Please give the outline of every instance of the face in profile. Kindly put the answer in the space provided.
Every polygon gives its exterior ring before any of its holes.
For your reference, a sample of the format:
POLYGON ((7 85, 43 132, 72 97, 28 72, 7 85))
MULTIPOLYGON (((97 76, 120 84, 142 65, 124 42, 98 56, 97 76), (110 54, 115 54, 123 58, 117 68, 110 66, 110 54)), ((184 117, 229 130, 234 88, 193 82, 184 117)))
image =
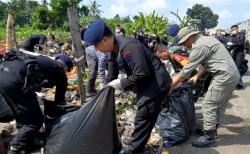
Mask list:
POLYGON ((196 35, 193 35, 191 36, 184 42, 179 45, 184 46, 185 46, 190 49, 192 49, 192 46, 194 42, 195 36, 196 35))
POLYGON ((232 33, 238 33, 239 31, 240 30, 236 27, 232 27, 231 30, 232 33))
POLYGON ((95 46, 96 49, 102 52, 110 52, 114 51, 114 36, 109 36, 111 37, 103 37, 100 42, 98 42, 95 46))

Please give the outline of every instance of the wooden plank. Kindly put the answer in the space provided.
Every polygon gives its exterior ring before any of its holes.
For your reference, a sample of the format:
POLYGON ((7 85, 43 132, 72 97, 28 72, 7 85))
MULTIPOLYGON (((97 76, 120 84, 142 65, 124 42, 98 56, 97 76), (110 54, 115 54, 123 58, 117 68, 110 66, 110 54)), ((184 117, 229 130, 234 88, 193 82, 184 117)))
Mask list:
POLYGON ((76 63, 77 67, 77 69, 78 83, 80 88, 81 104, 85 104, 84 103, 86 99, 85 87, 84 86, 83 76, 85 69, 85 58, 81 58, 84 56, 84 51, 82 47, 82 45, 80 33, 79 19, 77 9, 73 7, 71 7, 67 9, 67 10, 69 21, 71 35, 72 41, 72 47, 75 54, 76 59, 78 59, 76 63))
POLYGON ((14 45, 13 40, 13 33, 14 23, 14 19, 11 13, 8 13, 6 32, 6 52, 10 52, 8 51, 13 48, 14 45))
POLYGON ((12 13, 9 12, 8 14, 6 32, 6 50, 8 53, 11 49, 15 49, 13 50, 18 51, 18 45, 16 39, 15 23, 14 18, 12 14, 12 13))

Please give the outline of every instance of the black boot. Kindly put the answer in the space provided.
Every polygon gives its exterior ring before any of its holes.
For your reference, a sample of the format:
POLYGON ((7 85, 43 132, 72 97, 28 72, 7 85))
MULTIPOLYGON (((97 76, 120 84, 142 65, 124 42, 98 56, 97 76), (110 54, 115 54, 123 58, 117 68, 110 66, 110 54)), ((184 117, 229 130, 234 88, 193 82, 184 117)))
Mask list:
POLYGON ((241 78, 237 86, 236 87, 237 90, 241 90, 244 89, 244 85, 242 80, 241 78))
POLYGON ((208 131, 204 130, 204 135, 200 137, 192 143, 192 146, 201 148, 208 147, 212 146, 215 142, 216 140, 217 132, 216 130, 210 131, 208 131))

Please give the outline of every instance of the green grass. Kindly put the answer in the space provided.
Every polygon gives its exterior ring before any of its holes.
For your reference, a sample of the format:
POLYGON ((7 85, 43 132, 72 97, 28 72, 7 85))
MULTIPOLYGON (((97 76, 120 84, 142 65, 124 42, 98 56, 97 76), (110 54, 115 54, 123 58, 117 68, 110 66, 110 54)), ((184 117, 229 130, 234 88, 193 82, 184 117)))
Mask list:
POLYGON ((6 30, 4 28, 0 28, 0 41, 4 39, 6 34, 6 30))
MULTIPOLYGON (((16 33, 17 41, 20 42, 21 42, 26 39, 30 36, 34 34, 42 34, 46 35, 48 34, 48 30, 44 30, 34 29, 33 27, 26 25, 28 26, 20 27, 16 26, 16 33)), ((67 32, 60 29, 55 29, 57 30, 53 30, 52 33, 53 34, 55 35, 57 41, 58 40, 60 42, 67 40, 70 38, 70 32, 67 32)), ((5 40, 6 36, 6 28, 4 27, 0 27, 0 40, 5 40)))

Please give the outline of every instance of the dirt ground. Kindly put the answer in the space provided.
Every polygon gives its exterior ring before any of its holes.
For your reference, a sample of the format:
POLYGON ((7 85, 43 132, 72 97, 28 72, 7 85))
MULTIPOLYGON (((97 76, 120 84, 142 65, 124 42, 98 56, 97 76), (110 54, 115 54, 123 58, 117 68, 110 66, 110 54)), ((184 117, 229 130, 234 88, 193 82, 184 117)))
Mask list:
MULTIPOLYGON (((244 90, 234 90, 232 97, 227 105, 227 109, 223 126, 220 127, 218 131, 219 139, 217 144, 215 147, 207 148, 195 148, 191 146, 192 140, 196 139, 199 135, 195 134, 187 141, 168 150, 170 154, 250 154, 250 70, 242 77, 246 87, 244 90)), ((197 117, 200 120, 201 117, 201 103, 197 103, 196 107, 197 117)), ((4 127, 9 124, 0 123, 0 134, 4 127)), ((1 154, 1 150, 3 145, 0 143, 0 154, 1 154)), ((250 55, 247 55, 246 58, 250 61, 250 55)), ((201 125, 200 121, 198 119, 198 125, 201 125)), ((250 68, 250 64, 249 67, 250 68)))

